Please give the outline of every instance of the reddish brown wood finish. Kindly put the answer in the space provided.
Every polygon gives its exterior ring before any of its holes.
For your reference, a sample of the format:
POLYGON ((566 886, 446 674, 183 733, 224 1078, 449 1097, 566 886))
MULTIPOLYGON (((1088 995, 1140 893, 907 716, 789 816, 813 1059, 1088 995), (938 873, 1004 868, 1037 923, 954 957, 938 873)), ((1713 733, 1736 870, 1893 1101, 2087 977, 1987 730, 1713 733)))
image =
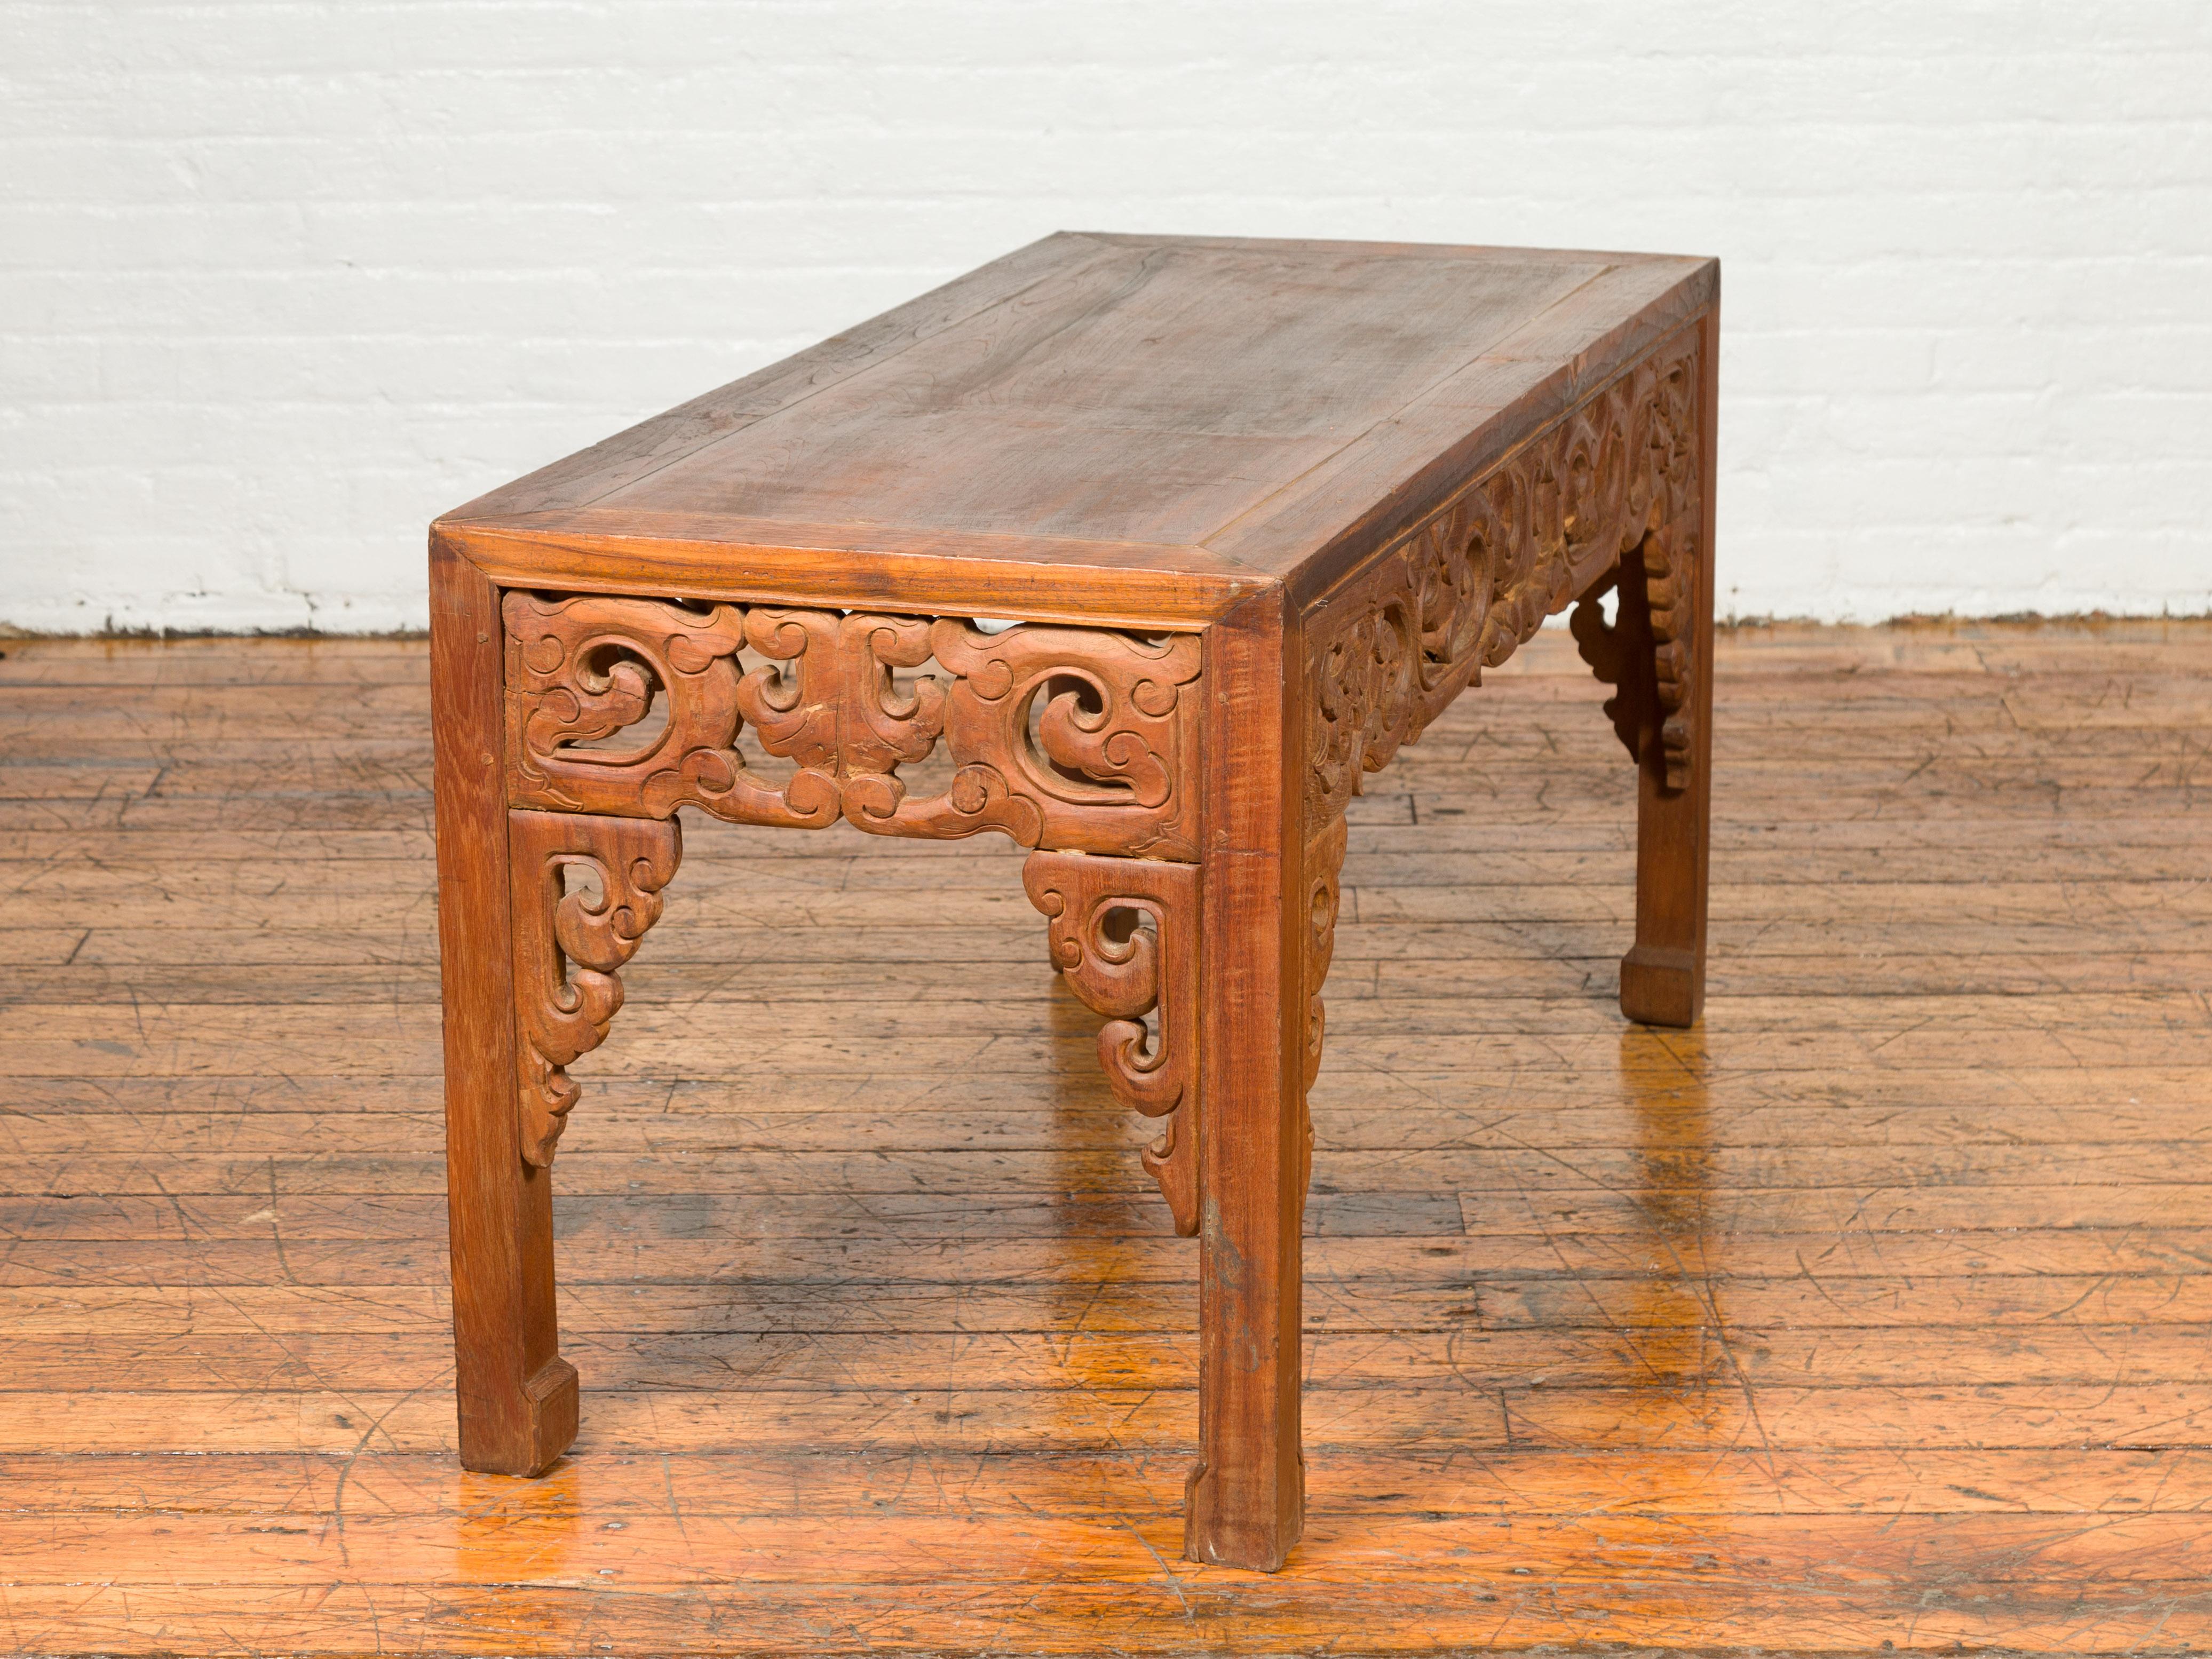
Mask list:
POLYGON ((1194 865, 1042 850, 1024 861, 1024 885, 1034 906, 1051 919, 1051 961, 1086 1006, 1108 1018, 1097 1041, 1100 1064, 1117 1099, 1130 1109, 1164 1121, 1162 1134, 1140 1156, 1161 1187, 1181 1237, 1199 1231, 1200 1185, 1198 1163, 1199 871, 1194 865), (1156 1016, 1157 1030, 1147 1030, 1146 1015, 1156 1016))
POLYGON ((675 874, 682 848, 678 822, 517 810, 508 813, 520 1131, 522 1155, 532 1165, 550 1166, 568 1114, 581 1094, 564 1068, 603 1042, 624 994, 618 974, 661 914, 660 893, 675 874))
POLYGON ((452 514, 434 527, 438 774, 463 1459, 471 1468, 543 1469, 575 1431, 575 1375, 555 1352, 546 1165, 577 1092, 561 1068, 605 1037, 629 962, 675 868, 679 806, 750 823, 942 839, 995 830, 1035 849, 1027 884, 1074 989, 1115 1020, 1101 1053, 1123 1103, 1169 1121, 1146 1160, 1200 1250, 1200 1458, 1188 1482, 1185 1550, 1194 1560, 1274 1571, 1300 1534, 1300 1228, 1312 1157, 1305 1094, 1319 1062, 1347 809, 1364 779, 1562 608, 1620 586, 1618 621, 1577 624, 1642 775, 1638 939, 1622 968, 1621 1006, 1633 1018, 1686 1025, 1702 995, 1709 799, 1716 266, 1700 260, 1508 250, 1060 235, 452 514), (588 866, 597 890, 562 896, 567 866, 588 866), (952 772, 909 793, 943 749, 952 772))
POLYGON ((496 591, 481 573, 434 533, 430 555, 432 685, 447 1139, 447 1174, 457 1395, 463 1463, 472 1468, 512 1474, 538 1474, 570 1445, 578 1429, 577 1373, 557 1352, 550 1173, 521 1156, 514 988, 511 968, 510 866, 500 687, 502 640, 496 591))
POLYGON ((1200 1459, 1188 1480, 1184 1550, 1191 1559, 1273 1571, 1280 1566, 1303 1527, 1304 1470, 1300 1433, 1301 1232, 1311 1139, 1304 1109, 1304 927, 1286 897, 1300 891, 1297 782, 1299 693, 1304 690, 1294 632, 1279 594, 1258 596, 1209 635, 1209 684, 1213 687, 1206 781, 1201 1029, 1202 1108, 1200 1302, 1200 1459))
MULTIPOLYGON (((1649 728, 1661 719, 1656 710, 1650 711, 1639 759, 1637 940, 1621 963, 1620 999, 1624 1016, 1647 1024, 1687 1028, 1701 1015, 1705 994, 1711 777, 1711 673, 1698 675, 1692 691, 1687 776, 1682 787, 1669 787, 1668 754, 1649 728)), ((1718 303, 1717 299, 1698 325, 1702 374, 1698 454, 1701 489, 1692 659, 1703 665, 1712 662, 1718 303)))

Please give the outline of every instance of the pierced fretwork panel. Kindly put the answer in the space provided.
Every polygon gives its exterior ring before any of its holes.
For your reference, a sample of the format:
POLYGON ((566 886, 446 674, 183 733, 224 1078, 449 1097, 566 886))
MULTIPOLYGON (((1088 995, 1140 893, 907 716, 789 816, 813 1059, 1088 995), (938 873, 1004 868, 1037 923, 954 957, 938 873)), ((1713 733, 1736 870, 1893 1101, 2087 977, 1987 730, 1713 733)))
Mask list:
POLYGON ((1195 860, 1200 641, 1194 634, 1145 637, 1109 629, 1027 623, 989 634, 962 619, 517 592, 507 594, 509 798, 515 805, 660 818, 687 803, 735 822, 813 828, 842 819, 872 833, 940 839, 997 830, 1024 846, 1195 860), (957 768, 946 788, 912 796, 899 769, 927 760, 942 742, 957 768), (793 769, 778 780, 748 763, 740 734, 793 769), (900 676, 933 660, 945 673, 900 676), (748 648, 761 660, 748 671, 738 654, 748 648))
POLYGON ((1686 787, 1692 753, 1686 713, 1692 702, 1700 493, 1698 443, 1698 346, 1692 332, 1679 337, 1534 437, 1406 532, 1309 615, 1306 813, 1310 836, 1406 743, 1412 741, 1487 666, 1502 663, 1553 613, 1603 586, 1626 555, 1638 550, 1668 787, 1686 787))

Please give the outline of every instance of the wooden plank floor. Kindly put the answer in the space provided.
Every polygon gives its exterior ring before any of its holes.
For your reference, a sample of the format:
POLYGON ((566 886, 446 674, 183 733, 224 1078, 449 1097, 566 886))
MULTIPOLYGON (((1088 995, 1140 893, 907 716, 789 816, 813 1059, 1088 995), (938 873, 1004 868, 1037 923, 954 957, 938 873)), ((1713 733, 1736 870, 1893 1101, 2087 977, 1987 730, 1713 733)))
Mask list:
POLYGON ((1570 647, 1550 635, 1444 720, 1358 804, 1330 1006, 1308 1245, 1310 1533, 1279 1577, 1196 1568, 1176 1556, 1194 1415, 1194 1246, 1174 1237, 1092 1064, 1092 1018, 1057 990, 1009 851, 687 826, 687 860, 556 1166, 567 1347, 586 1388, 577 1453, 536 1484, 459 1472, 448 1386, 424 652, 417 642, 8 642, 0 675, 0 856, 7 898, 0 1041, 0 1644, 15 1652, 1379 1652, 1598 1644, 1791 1651, 2176 1651, 2212 1644, 2212 627, 1738 632, 1721 647, 1711 1006, 1693 1034, 1626 1030, 1610 1004, 1629 927, 1632 778, 1570 647))

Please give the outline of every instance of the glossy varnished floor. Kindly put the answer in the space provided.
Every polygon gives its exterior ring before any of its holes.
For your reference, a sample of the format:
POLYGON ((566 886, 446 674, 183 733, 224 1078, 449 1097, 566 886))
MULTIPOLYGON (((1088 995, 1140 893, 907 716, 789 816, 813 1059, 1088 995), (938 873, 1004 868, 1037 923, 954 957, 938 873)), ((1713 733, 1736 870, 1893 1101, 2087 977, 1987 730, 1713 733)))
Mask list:
POLYGON ((557 1164, 566 1342, 586 1390, 576 1453, 535 1484, 459 1472, 449 1394, 424 652, 418 643, 9 643, 0 666, 0 1644, 16 1651, 1373 1652, 1578 1643, 1799 1650, 2175 1650, 2211 1644, 2212 876, 2212 628, 1753 633, 1723 638, 1718 682, 1712 1000, 1698 1032, 1626 1030, 1611 1004, 1631 918, 1632 773, 1569 647, 1552 634, 1457 708, 1356 802, 1308 1224, 1308 1537, 1278 1578, 1194 1567, 1176 1554, 1194 1414, 1194 1246, 1174 1237, 1094 1067, 1091 1017, 1055 988, 1011 851, 687 826, 686 860, 557 1164))

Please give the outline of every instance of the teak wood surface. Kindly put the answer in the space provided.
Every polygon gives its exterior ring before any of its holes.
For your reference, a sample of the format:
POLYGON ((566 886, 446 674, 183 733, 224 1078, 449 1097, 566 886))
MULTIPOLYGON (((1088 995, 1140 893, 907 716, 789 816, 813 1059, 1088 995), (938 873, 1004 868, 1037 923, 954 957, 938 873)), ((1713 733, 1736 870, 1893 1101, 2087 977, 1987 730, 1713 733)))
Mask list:
POLYGON ((1305 1094, 1321 1060, 1348 808, 1371 774, 1566 607, 1640 782, 1638 912, 1619 990, 1631 1018, 1685 1028, 1701 1007, 1706 931, 1717 266, 1707 259, 1526 250, 1060 234, 447 515, 432 528, 431 603, 453 1271, 461 1458, 471 1469, 531 1476, 550 1468, 577 1434, 579 1375, 558 1346, 550 1170, 581 1089, 567 1068, 609 1038, 628 967, 661 915, 684 855, 678 811, 752 825, 945 840, 994 832, 1030 849, 1023 890, 1051 923, 1051 959, 1105 1027, 1099 1060, 1118 1099, 1160 1127, 1142 1159, 1199 1252, 1199 1449, 1182 1508, 1190 1560, 1275 1570, 1301 1534, 1301 1237, 1313 1139, 1305 1094))
POLYGON ((0 1647, 18 1653, 1395 1653, 1492 1650, 2161 1653, 2212 1644, 2211 1182, 2211 841, 2201 772, 2212 725, 2212 626, 1734 632, 1717 643, 1711 1003, 1696 1030, 1622 1025, 1613 963, 1634 908, 1633 784, 1572 643, 1547 632, 1456 705, 1352 803, 1305 1225, 1304 1370, 1311 1520, 1277 1576, 1179 1560, 1182 1479, 1196 1447, 1197 1268, 1097 1062, 1101 1020, 1065 988, 1003 837, 940 843, 698 823, 559 1150, 561 1331, 586 1406, 574 1451, 538 1481, 462 1471, 453 1417, 426 649, 403 641, 0 641, 0 860, 8 889, 0 1214, 0 1647))

